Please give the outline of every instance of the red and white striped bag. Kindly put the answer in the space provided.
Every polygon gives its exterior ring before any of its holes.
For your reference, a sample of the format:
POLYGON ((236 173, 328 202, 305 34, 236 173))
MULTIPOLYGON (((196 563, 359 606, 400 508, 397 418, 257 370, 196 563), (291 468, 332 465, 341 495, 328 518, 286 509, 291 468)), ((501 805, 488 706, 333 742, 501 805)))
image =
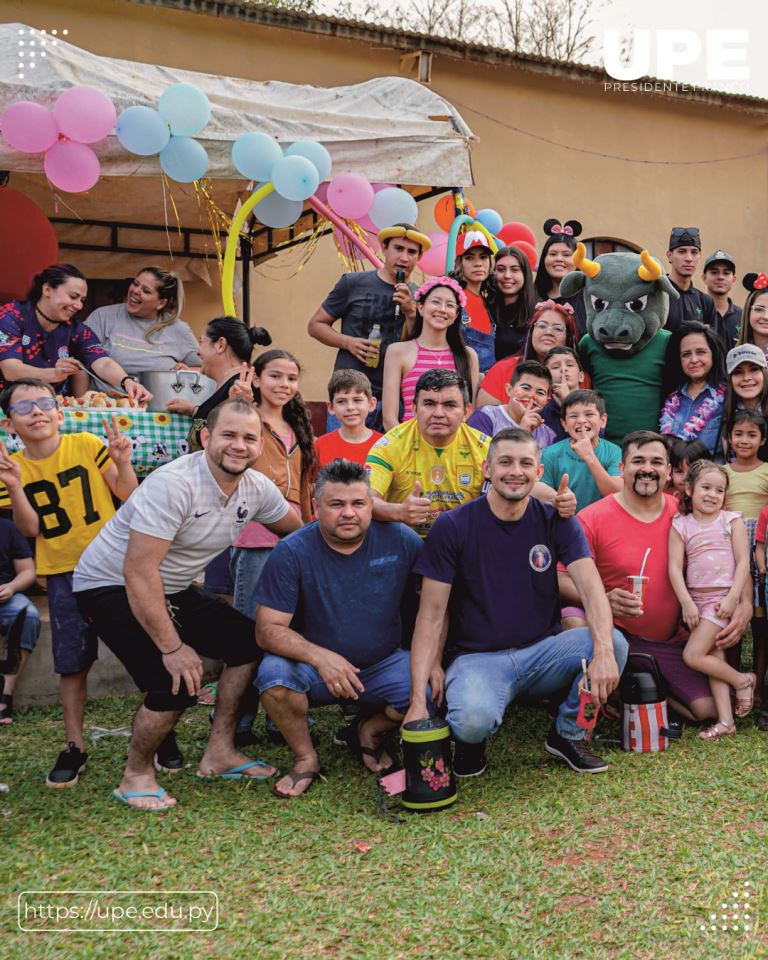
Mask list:
POLYGON ((665 699, 658 702, 642 704, 631 704, 625 703, 623 707, 623 747, 625 751, 638 752, 658 752, 667 749, 669 741, 665 733, 668 720, 667 703, 665 699))

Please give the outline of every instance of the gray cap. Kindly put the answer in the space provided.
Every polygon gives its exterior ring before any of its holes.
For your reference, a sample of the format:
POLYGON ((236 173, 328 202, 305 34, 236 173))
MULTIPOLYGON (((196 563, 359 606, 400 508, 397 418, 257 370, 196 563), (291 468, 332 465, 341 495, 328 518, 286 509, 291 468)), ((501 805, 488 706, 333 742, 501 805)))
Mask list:
POLYGON ((706 258, 703 269, 704 273, 713 264, 719 262, 725 263, 729 265, 735 273, 736 269, 735 261, 728 253, 721 249, 719 249, 706 258))
POLYGON ((751 343, 746 343, 735 347, 729 351, 726 357, 726 367, 728 375, 732 374, 735 369, 743 362, 750 362, 755 364, 764 368, 768 367, 764 351, 758 345, 751 343))

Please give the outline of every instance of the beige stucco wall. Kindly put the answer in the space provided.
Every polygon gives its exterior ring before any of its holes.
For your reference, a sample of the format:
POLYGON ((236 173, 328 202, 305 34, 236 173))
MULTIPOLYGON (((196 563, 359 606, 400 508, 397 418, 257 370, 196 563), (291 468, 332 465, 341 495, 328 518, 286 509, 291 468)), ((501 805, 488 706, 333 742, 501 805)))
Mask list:
MULTIPOLYGON (((584 151, 648 160, 700 160, 757 153, 765 149, 765 120, 734 109, 713 108, 675 99, 605 92, 601 83, 553 79, 506 67, 496 67, 435 56, 432 88, 455 104, 480 140, 472 153, 476 185, 467 192, 478 207, 495 206, 505 218, 527 221, 538 233, 546 217, 581 220, 585 236, 608 236, 644 245, 662 258, 671 225, 699 225, 706 252, 722 246, 736 257, 739 275, 768 265, 764 225, 768 212, 766 157, 709 164, 659 165, 600 157, 584 151), (542 140, 527 136, 511 128, 530 131, 542 140)), ((111 0, 58 0, 54 2, 5 1, 3 18, 49 29, 68 27, 70 42, 100 54, 233 76, 333 86, 400 72, 400 52, 353 42, 111 0)), ((341 269, 329 240, 297 274, 303 250, 295 248, 255 269, 252 303, 254 320, 270 328, 275 342, 292 349, 306 365, 305 397, 322 398, 333 354, 307 338, 306 319, 334 283, 341 269)), ((220 310, 217 293, 200 282, 188 285, 189 305, 185 316, 196 326, 220 310)), ((420 225, 433 230, 430 200, 422 205, 420 225)))

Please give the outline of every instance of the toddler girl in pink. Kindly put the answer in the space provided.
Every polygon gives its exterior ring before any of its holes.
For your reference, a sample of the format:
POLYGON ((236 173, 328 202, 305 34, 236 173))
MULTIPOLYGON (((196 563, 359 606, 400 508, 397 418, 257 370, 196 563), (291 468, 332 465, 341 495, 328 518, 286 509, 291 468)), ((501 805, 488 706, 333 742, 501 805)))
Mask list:
POLYGON ((736 717, 746 716, 751 711, 756 680, 755 674, 739 672, 726 663, 724 651, 715 644, 716 635, 729 622, 750 577, 748 536, 740 513, 722 510, 728 485, 728 475, 723 467, 704 460, 694 461, 687 474, 679 514, 672 519, 669 548, 669 578, 682 607, 683 620, 691 631, 683 656, 687 665, 709 676, 712 694, 718 713, 718 721, 698 735, 703 739, 714 739, 735 733, 734 715, 731 703, 731 687, 736 693, 736 717))

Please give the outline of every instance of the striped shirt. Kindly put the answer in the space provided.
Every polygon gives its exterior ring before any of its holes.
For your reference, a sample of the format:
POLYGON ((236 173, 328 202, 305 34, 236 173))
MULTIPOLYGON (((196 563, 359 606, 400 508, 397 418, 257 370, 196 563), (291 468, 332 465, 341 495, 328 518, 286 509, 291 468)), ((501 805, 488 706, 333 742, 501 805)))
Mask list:
POLYGON ((417 355, 415 363, 409 372, 403 376, 401 383, 401 394, 404 405, 404 411, 403 422, 413 419, 415 414, 413 408, 416 385, 421 375, 430 370, 435 368, 456 370, 455 361, 452 350, 448 348, 440 350, 433 350, 423 347, 416 339, 417 355))

